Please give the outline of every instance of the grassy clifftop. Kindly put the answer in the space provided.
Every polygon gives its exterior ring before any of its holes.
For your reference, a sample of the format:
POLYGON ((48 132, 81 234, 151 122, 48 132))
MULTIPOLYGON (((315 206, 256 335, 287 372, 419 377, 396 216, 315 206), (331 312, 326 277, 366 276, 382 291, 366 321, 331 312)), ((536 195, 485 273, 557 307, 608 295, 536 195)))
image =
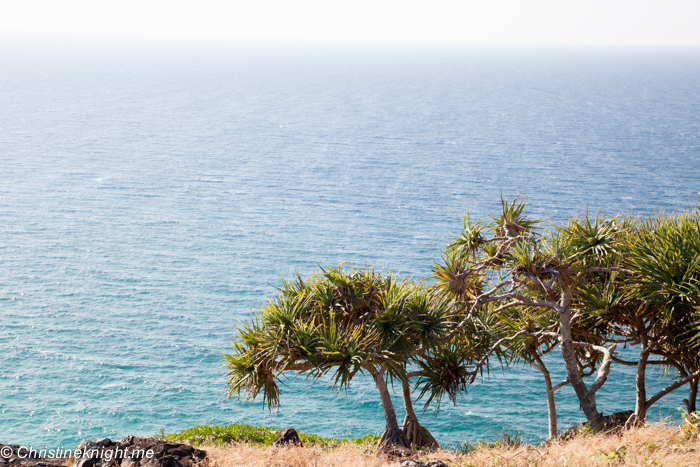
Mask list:
MULTIPOLYGON (((219 446, 244 443, 256 446, 271 446, 279 430, 273 427, 255 426, 235 423, 230 425, 206 425, 189 428, 173 434, 166 434, 160 437, 167 441, 174 441, 189 444, 195 446, 219 446)), ((358 438, 337 439, 324 437, 299 431, 299 437, 305 446, 316 445, 327 449, 338 447, 344 444, 367 445, 376 444, 380 437, 376 435, 368 435, 358 438)))
MULTIPOLYGON (((523 443, 517 438, 504 437, 499 441, 491 443, 481 442, 459 451, 441 450, 417 453, 411 457, 417 460, 439 459, 449 466, 478 467, 494 466, 535 467, 567 466, 598 467, 617 465, 684 467, 700 466, 700 431, 687 424, 680 429, 676 426, 659 423, 628 431, 583 435, 567 441, 553 440, 535 445, 523 443)), ((274 428, 234 424, 227 426, 209 426, 195 427, 175 434, 165 435, 165 439, 196 444, 208 451, 210 458, 217 467, 257 466, 261 467, 280 466, 290 467, 353 466, 380 467, 397 466, 399 461, 375 456, 376 436, 342 440, 303 433, 299 433, 305 447, 275 447, 271 445, 277 432, 274 428)))

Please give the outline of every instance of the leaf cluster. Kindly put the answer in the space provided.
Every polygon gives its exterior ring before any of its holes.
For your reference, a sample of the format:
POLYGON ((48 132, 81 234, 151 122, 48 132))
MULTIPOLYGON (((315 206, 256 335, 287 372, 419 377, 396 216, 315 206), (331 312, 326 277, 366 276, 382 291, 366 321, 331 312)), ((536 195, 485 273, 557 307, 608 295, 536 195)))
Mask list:
POLYGON ((283 372, 292 370, 301 371, 313 380, 329 374, 333 385, 339 391, 346 387, 358 372, 374 372, 381 368, 397 379, 405 378, 405 367, 412 357, 433 347, 455 326, 457 317, 448 301, 421 284, 370 268, 345 268, 341 265, 336 268, 322 268, 321 272, 304 279, 299 275, 292 281, 285 280, 276 298, 254 313, 250 322, 241 326, 233 344, 234 352, 224 355, 229 397, 244 392, 247 400, 262 394, 264 404, 272 408, 279 404, 278 378, 283 372))

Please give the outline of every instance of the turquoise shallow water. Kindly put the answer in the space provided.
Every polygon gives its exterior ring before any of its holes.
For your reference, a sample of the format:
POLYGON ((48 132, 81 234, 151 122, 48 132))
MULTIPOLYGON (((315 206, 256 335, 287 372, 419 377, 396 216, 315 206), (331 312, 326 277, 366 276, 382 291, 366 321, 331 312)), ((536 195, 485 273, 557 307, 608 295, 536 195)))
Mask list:
MULTIPOLYGON (((383 423, 379 401, 371 381, 360 378, 338 397, 324 382, 288 381, 280 410, 269 415, 259 405, 225 404, 220 359, 238 322, 272 294, 282 275, 313 272, 319 264, 372 264, 423 279, 466 210, 483 217, 496 209, 500 194, 527 193, 532 215, 560 220, 587 207, 607 212, 686 208, 695 204, 700 183, 700 54, 696 51, 575 51, 239 50, 220 48, 43 48, 3 44, 0 53, 0 441, 72 448, 79 439, 180 430, 196 424, 240 422, 288 426, 325 435, 352 436, 381 432, 383 423)), ((437 416, 429 411, 422 419, 440 442, 454 445, 488 436, 505 427, 535 439, 546 435, 546 406, 540 374, 525 367, 496 372, 473 386, 456 407, 445 403, 437 416)), ((598 398, 605 413, 633 407, 633 381, 628 370, 616 366, 598 398)), ((557 393, 560 427, 582 418, 570 388, 557 393)), ((652 409, 653 416, 675 416, 685 391, 677 391, 652 409)))

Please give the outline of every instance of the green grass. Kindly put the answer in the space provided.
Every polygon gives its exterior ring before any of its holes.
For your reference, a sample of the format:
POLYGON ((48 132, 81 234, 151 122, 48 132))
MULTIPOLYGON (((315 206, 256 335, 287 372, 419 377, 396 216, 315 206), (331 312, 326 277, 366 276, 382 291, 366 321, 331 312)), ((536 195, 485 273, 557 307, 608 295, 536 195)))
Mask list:
MULTIPOLYGON (((235 423, 230 425, 207 425, 197 426, 170 434, 159 434, 158 437, 164 440, 185 443, 195 446, 210 445, 227 445, 241 442, 263 446, 271 445, 279 431, 275 427, 255 426, 235 423)), ((365 444, 376 444, 381 436, 375 435, 368 435, 363 437, 342 439, 332 438, 326 438, 316 435, 297 431, 299 436, 304 445, 319 445, 326 448, 336 447, 344 443, 365 444)))

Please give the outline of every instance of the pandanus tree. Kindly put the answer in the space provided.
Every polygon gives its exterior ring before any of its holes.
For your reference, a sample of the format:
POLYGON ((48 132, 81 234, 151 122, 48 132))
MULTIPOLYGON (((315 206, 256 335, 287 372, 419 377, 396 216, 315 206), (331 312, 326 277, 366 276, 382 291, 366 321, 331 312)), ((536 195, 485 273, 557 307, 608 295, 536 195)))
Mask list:
POLYGON ((589 319, 588 329, 606 342, 638 346, 637 360, 633 362, 613 355, 614 362, 635 367, 636 397, 635 412, 628 421, 628 426, 643 423, 649 408, 665 395, 687 383, 690 387, 689 398, 685 401, 688 412, 694 411, 699 371, 698 350, 692 343, 692 317, 700 302, 700 295, 693 290, 700 277, 700 233, 697 211, 672 216, 656 215, 644 221, 628 218, 619 223, 615 260, 624 267, 610 274, 589 280, 580 290, 580 305, 583 315, 589 319), (646 390, 646 371, 652 365, 677 373, 681 378, 669 384, 657 393, 648 398, 646 390))
MULTIPOLYGON (((542 313, 537 308, 521 307, 512 307, 498 314, 497 318, 500 323, 507 326, 508 330, 503 334, 512 336, 519 335, 519 337, 505 341, 506 348, 502 349, 512 363, 521 362, 542 373, 544 380, 548 414, 548 429, 550 438, 556 436, 558 432, 557 414, 555 398, 555 392, 571 383, 568 378, 558 382, 553 381, 550 370, 545 362, 546 358, 558 345, 558 340, 550 333, 541 333, 537 331, 554 327, 553 314, 542 313), (521 330, 528 330, 525 334, 520 333, 521 330)), ((600 354, 588 352, 585 348, 575 347, 576 357, 582 370, 583 377, 591 376, 595 371, 596 365, 599 364, 600 354)))
POLYGON ((356 375, 364 373, 372 377, 377 387, 383 408, 386 426, 378 447, 438 445, 432 437, 419 423, 413 411, 407 376, 407 370, 416 356, 427 358, 435 352, 440 342, 452 334, 457 318, 447 300, 437 296, 421 284, 368 268, 345 270, 342 265, 337 268, 328 268, 304 280, 298 275, 294 281, 285 281, 276 298, 254 313, 250 322, 240 328, 233 342, 233 353, 224 355, 228 384, 228 397, 244 394, 247 400, 262 395, 264 404, 271 408, 279 406, 280 396, 278 381, 286 372, 301 372, 314 381, 328 374, 339 392, 346 388, 356 375), (398 424, 388 385, 392 381, 401 381, 407 416, 403 431, 398 424))
POLYGON ((479 367, 487 363, 490 356, 499 351, 504 355, 521 350, 519 355, 531 360, 548 378, 548 372, 541 360, 542 355, 550 351, 554 343, 559 346, 568 378, 557 385, 547 384, 550 406, 550 431, 556 431, 556 415, 553 403, 553 391, 565 384, 572 385, 587 419, 597 425, 602 418, 596 406, 596 392, 606 382, 616 344, 606 345, 593 333, 580 333, 582 318, 580 311, 574 306, 580 284, 595 275, 605 275, 625 271, 613 262, 612 248, 615 229, 611 222, 600 219, 572 219, 566 224, 545 235, 538 228, 539 222, 524 215, 525 202, 517 198, 511 202, 503 197, 501 213, 489 221, 473 221, 465 216, 463 231, 446 247, 442 262, 435 266, 437 287, 463 309, 461 327, 486 309, 495 316, 511 315, 510 321, 501 318, 501 323, 510 328, 498 332, 490 349, 485 351, 481 360, 473 366, 468 382, 472 382, 479 367), (584 378, 592 374, 597 375, 591 385, 586 385, 584 378), (521 318, 513 319, 520 312, 521 318))
POLYGON ((419 422, 413 408, 411 383, 425 400, 424 410, 434 404, 437 411, 444 396, 452 401, 490 367, 494 357, 502 365, 518 361, 528 363, 544 375, 549 415, 549 436, 557 434, 555 390, 571 384, 589 423, 595 426, 603 420, 596 404, 596 393, 607 379, 612 362, 636 366, 637 401, 635 413, 628 423, 641 423, 651 405, 676 388, 688 383, 690 389, 685 408, 695 411, 700 367, 700 217, 697 211, 669 217, 660 215, 643 222, 628 217, 611 219, 587 213, 546 231, 524 213, 526 203, 517 198, 510 203, 503 197, 500 215, 475 222, 465 215, 462 232, 446 247, 442 260, 434 265, 435 283, 430 287, 369 269, 329 268, 304 280, 284 281, 277 297, 253 315, 251 322, 239 329, 232 354, 225 355, 229 396, 245 394, 247 400, 261 396, 270 409, 279 405, 279 380, 286 372, 303 373, 313 380, 329 375, 338 392, 347 387, 358 373, 372 376, 382 401, 386 427, 378 446, 433 447, 438 443, 419 422), (679 378, 651 398, 646 396, 645 373, 649 364, 678 372, 679 378), (561 382, 553 382, 544 357, 558 347, 567 377, 561 382), (400 383, 407 415, 402 426, 398 424, 387 383, 400 383), (620 344, 639 345, 639 360, 628 362, 615 353, 620 344))
MULTIPOLYGON (((418 399, 426 399, 423 409, 425 412, 432 404, 437 414, 445 397, 455 405, 459 396, 466 393, 468 385, 472 384, 477 376, 490 370, 490 357, 495 356, 501 366, 506 363, 506 355, 497 347, 494 352, 490 349, 498 338, 501 327, 495 316, 488 308, 488 307, 473 314, 471 318, 454 327, 450 333, 429 347, 417 353, 411 360, 407 375, 415 385, 419 393, 418 399)), ((461 310, 452 300, 449 305, 455 310, 461 310)), ((419 428, 417 440, 419 443, 422 439, 419 428)), ((404 382, 404 393, 410 390, 404 382)), ((464 318, 464 314, 460 312, 459 316, 464 318)), ((410 427, 410 423, 405 424, 410 427)))
MULTIPOLYGON (((687 383, 690 387, 686 407, 690 412, 695 411, 698 382, 700 375, 700 356, 697 345, 693 343, 693 317, 700 309, 700 214, 696 209, 684 213, 668 216, 660 214, 649 219, 640 226, 638 234, 629 240, 627 266, 636 273, 631 277, 626 278, 625 285, 630 296, 643 304, 645 319, 658 335, 663 336, 655 342, 658 347, 652 351, 662 358, 662 362, 678 371, 681 378, 644 402, 644 396, 638 392, 636 415, 639 420, 644 420, 646 410, 662 396, 687 383)), ((650 342, 646 348, 653 348, 650 342)))
POLYGON ((700 217, 695 210, 670 216, 659 213, 638 224, 633 235, 628 236, 626 244, 625 267, 633 271, 632 275, 621 278, 620 288, 623 305, 621 311, 626 313, 627 321, 633 319, 637 322, 629 328, 637 332, 635 338, 640 347, 636 369, 636 380, 637 384, 635 414, 630 423, 642 423, 649 408, 662 397, 685 384, 690 385, 689 397, 685 402, 688 412, 695 411, 698 380, 700 376, 700 357, 697 346, 693 344, 693 316, 700 308, 700 297, 697 286, 700 282, 700 217), (646 367, 650 365, 659 365, 678 374, 679 379, 669 384, 651 397, 647 397, 645 382, 646 367))

